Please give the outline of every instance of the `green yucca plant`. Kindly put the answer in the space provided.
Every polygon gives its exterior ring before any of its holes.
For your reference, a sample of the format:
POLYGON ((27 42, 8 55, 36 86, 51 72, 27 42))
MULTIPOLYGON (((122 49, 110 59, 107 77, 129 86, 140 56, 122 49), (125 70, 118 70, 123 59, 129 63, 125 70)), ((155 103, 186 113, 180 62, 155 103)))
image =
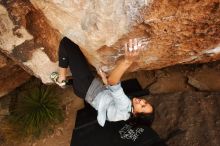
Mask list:
POLYGON ((51 87, 43 85, 43 86, 36 87, 26 92, 19 100, 14 110, 11 115, 11 120, 14 125, 26 136, 30 136, 39 137, 42 133, 52 129, 54 125, 62 121, 63 121, 64 118, 62 109, 59 103, 58 97, 54 94, 54 92, 51 87))

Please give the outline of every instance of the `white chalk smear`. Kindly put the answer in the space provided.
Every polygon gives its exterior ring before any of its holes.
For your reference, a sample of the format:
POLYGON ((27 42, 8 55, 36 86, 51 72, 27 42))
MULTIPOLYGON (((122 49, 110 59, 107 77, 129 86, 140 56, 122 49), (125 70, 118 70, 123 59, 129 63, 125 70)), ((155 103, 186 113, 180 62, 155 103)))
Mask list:
POLYGON ((204 54, 205 53, 212 54, 216 54, 220 53, 220 46, 217 46, 216 48, 208 50, 205 50, 204 54))

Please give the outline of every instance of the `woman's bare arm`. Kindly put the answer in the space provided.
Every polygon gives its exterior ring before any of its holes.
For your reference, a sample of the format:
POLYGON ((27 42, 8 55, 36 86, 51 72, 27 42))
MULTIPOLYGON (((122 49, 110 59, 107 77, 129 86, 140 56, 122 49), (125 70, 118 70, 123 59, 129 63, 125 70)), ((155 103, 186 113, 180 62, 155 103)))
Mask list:
POLYGON ((110 85, 114 85, 119 83, 121 78, 126 71, 132 64, 132 63, 138 59, 138 56, 140 51, 140 47, 138 46, 137 39, 131 40, 130 38, 129 43, 129 48, 126 42, 125 47, 125 55, 123 60, 117 65, 116 66, 107 78, 107 83, 110 85))

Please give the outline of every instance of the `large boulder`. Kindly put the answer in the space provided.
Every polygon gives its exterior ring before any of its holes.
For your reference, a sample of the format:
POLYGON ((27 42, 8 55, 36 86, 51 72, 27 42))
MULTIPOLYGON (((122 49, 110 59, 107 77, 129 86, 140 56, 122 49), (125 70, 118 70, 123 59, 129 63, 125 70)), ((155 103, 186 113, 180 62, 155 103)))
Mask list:
POLYGON ((220 126, 220 116, 219 118, 220 102, 219 93, 195 92, 180 92, 178 93, 157 95, 150 99, 150 102, 154 105, 155 109, 155 119, 153 123, 153 128, 159 133, 161 137, 167 140, 167 145, 172 146, 216 146, 220 144, 219 134, 220 126))
POLYGON ((159 69, 167 66, 171 66, 177 64, 186 64, 208 62, 220 59, 220 14, 219 1, 212 0, 198 1, 187 1, 177 0, 173 1, 161 0, 120 0, 110 1, 100 0, 80 1, 66 0, 64 1, 50 0, 41 1, 37 0, 15 0, 11 1, 0 1, 0 26, 1 30, 0 43, 0 50, 7 54, 11 58, 17 62, 29 73, 34 75, 39 78, 45 83, 50 83, 49 74, 53 71, 57 69, 57 50, 61 36, 66 36, 79 45, 90 63, 95 67, 101 66, 106 72, 111 71, 119 60, 123 57, 124 51, 123 45, 131 38, 136 38, 143 43, 144 48, 138 60, 128 71, 133 71, 142 69, 149 70, 159 69))
POLYGON ((198 68, 195 72, 191 73, 188 77, 188 83, 195 87, 196 88, 201 91, 220 91, 220 77, 219 79, 220 73, 220 68, 216 67, 211 67, 205 66, 202 68, 198 68))
POLYGON ((188 84, 187 83, 187 68, 183 66, 178 66, 176 67, 172 67, 160 70, 158 70, 155 72, 156 80, 149 88, 149 91, 154 94, 170 93, 177 92, 190 91, 194 89, 188 84))
POLYGON ((19 65, 26 70, 29 74, 34 75, 39 78, 45 83, 52 82, 49 78, 49 74, 57 68, 56 55, 57 57, 57 49, 59 42, 60 38, 60 34, 53 28, 45 22, 45 18, 41 12, 36 11, 31 4, 26 1, 3 1, 4 6, 0 4, 0 50, 19 65))

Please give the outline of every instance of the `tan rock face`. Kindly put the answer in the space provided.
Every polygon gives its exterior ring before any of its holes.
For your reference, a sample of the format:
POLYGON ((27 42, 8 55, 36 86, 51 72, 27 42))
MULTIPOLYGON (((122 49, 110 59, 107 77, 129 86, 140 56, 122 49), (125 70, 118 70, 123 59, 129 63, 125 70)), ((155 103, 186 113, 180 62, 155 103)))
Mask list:
MULTIPOLYGON (((206 62, 215 60, 219 59, 220 47, 219 49, 220 37, 219 33, 220 31, 219 23, 220 25, 220 15, 219 2, 206 0, 207 1, 197 2, 193 1, 189 2, 179 1, 154 0, 151 5, 142 9, 141 15, 143 18, 142 22, 131 29, 129 33, 124 36, 120 43, 115 44, 111 47, 117 48, 109 60, 111 61, 104 60, 104 62, 109 68, 110 61, 114 62, 114 58, 119 56, 119 51, 122 47, 121 42, 125 39, 137 37, 141 39, 147 39, 146 47, 142 54, 138 63, 133 66, 133 70, 140 68, 151 69, 155 69, 176 64, 191 63, 202 62, 206 62)), ((103 51, 108 49, 108 47, 102 47, 103 51)), ((106 54, 101 51, 103 56, 106 54)))
POLYGON ((104 70, 108 71, 112 69, 117 61, 123 56, 123 44, 130 38, 137 38, 140 40, 145 40, 145 48, 140 57, 137 64, 135 64, 130 70, 136 70, 142 68, 150 70, 178 64, 186 63, 207 62, 219 59, 220 29, 220 16, 219 3, 218 1, 208 0, 201 2, 192 1, 187 3, 179 0, 175 1, 158 0, 146 1, 104 1, 74 2, 70 0, 59 2, 54 0, 45 2, 34 0, 32 0, 33 5, 38 8, 41 9, 54 27, 59 29, 61 33, 67 36, 83 48, 89 54, 99 53, 97 55, 93 55, 88 57, 91 63, 96 67, 102 65, 104 70), (61 24, 63 20, 66 24, 61 24), (72 28, 67 30, 67 28, 72 28))
POLYGON ((19 0, 15 1, 9 1, 2 4, 4 5, 0 5, 0 25, 1 29, 0 44, 0 49, 11 58, 18 64, 28 72, 33 75, 39 78, 45 83, 51 82, 49 76, 51 72, 57 69, 57 65, 56 61, 57 55, 57 47, 59 43, 60 38, 60 34, 48 24, 45 18, 41 12, 34 9, 30 2, 26 1, 19 0))
POLYGON ((4 51, 30 73, 38 77, 45 83, 50 82, 48 75, 57 68, 56 59, 57 61, 57 49, 62 35, 66 36, 79 45, 91 64, 96 67, 102 66, 103 70, 109 72, 123 56, 124 52, 123 44, 131 38, 138 38, 139 41, 144 41, 144 48, 141 53, 140 58, 130 69, 130 71, 143 69, 148 70, 158 69, 177 64, 182 64, 208 62, 220 59, 220 15, 219 0, 192 1, 188 2, 177 0, 173 1, 161 0, 122 0, 108 1, 102 0, 80 1, 64 0, 66 1, 48 0, 43 1, 35 0, 26 1, 22 0, 13 0, 15 1, 1 2, 0 25, 1 29, 0 44, 1 51, 4 51))

